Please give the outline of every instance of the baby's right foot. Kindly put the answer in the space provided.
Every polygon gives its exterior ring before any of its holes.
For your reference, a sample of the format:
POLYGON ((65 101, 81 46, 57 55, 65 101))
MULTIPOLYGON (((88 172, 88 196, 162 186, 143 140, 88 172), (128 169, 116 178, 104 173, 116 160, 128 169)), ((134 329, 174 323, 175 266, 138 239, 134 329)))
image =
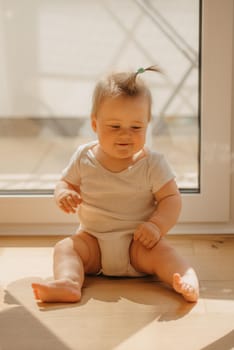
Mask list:
POLYGON ((32 283, 33 292, 34 292, 35 299, 40 300, 43 302, 76 302, 80 301, 81 297, 81 289, 78 283, 71 280, 67 280, 63 279, 65 280, 55 280, 51 282, 43 283, 32 283))

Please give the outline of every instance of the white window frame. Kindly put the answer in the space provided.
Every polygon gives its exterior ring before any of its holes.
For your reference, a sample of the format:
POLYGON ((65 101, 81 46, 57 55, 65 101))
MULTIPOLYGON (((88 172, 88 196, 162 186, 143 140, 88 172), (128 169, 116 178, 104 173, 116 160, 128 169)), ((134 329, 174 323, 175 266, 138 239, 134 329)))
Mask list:
MULTIPOLYGON (((202 31, 201 81, 201 152, 200 161, 201 171, 200 175, 201 185, 200 193, 183 194, 183 208, 180 220, 181 224, 196 223, 227 223, 229 219, 230 204, 231 156, 231 105, 232 83, 232 51, 233 29, 233 0, 202 0, 202 31)), ((34 233, 40 234, 53 233, 65 233, 69 224, 72 227, 77 225, 77 215, 65 215, 56 207, 52 195, 45 196, 41 195, 6 195, 0 197, 0 234, 16 233, 34 233), (39 228, 32 231, 32 226, 39 228), (46 230, 41 229, 46 226, 46 230)))

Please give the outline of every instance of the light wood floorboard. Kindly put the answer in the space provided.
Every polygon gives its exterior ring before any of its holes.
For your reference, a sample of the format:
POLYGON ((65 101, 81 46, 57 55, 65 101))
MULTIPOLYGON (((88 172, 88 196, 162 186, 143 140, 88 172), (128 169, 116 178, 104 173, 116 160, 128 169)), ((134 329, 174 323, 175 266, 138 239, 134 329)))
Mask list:
POLYGON ((171 242, 181 254, 190 260, 198 272, 201 286, 201 296, 197 304, 188 304, 181 297, 152 277, 132 279, 122 278, 88 277, 85 282, 82 301, 76 304, 48 304, 38 303, 34 300, 30 284, 34 281, 52 278, 52 260, 53 246, 61 237, 7 237, 0 237, 0 350, 50 350, 100 350, 149 350, 153 349, 224 350, 234 349, 234 236, 168 236, 171 242))

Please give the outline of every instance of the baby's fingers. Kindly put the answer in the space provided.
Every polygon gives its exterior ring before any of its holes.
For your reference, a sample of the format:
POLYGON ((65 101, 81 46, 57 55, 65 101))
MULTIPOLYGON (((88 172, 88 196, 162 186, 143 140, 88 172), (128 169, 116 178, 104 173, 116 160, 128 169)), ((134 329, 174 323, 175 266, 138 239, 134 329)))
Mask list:
POLYGON ((72 195, 72 198, 75 204, 77 205, 81 203, 82 201, 81 197, 76 193, 72 195))
POLYGON ((65 212, 67 213, 74 212, 76 211, 66 202, 68 201, 60 201, 59 203, 59 207, 65 212))
POLYGON ((148 249, 151 249, 157 244, 158 240, 155 239, 151 241, 146 245, 144 246, 148 249))
POLYGON ((143 231, 142 226, 139 226, 136 230, 134 234, 134 240, 140 240, 140 238, 143 238, 143 231))
POLYGON ((68 196, 60 200, 59 203, 60 208, 67 213, 74 213, 76 212, 75 208, 76 209, 78 205, 74 200, 71 195, 68 195, 68 196))
POLYGON ((76 208, 81 201, 79 197, 76 195, 69 195, 66 199, 68 204, 72 207, 75 208, 76 208))

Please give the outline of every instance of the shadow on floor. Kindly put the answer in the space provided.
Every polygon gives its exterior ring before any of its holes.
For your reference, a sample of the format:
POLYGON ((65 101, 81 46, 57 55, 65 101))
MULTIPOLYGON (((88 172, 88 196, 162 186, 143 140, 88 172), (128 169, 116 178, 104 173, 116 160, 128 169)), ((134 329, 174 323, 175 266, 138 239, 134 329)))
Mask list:
POLYGON ((87 277, 83 291, 83 297, 80 303, 73 304, 55 303, 51 304, 35 302, 31 288, 31 283, 40 280, 36 278, 28 278, 16 281, 8 286, 5 292, 3 302, 3 308, 0 314, 0 329, 1 349, 14 350, 15 339, 20 339, 16 349, 54 349, 59 350, 78 349, 87 350, 93 348, 95 343, 95 349, 111 349, 116 346, 154 321, 169 321, 182 318, 191 311, 194 305, 184 301, 182 297, 151 278, 139 278, 135 279, 121 278, 87 277), (103 347, 103 339, 105 339, 106 347, 103 347))
POLYGON ((234 330, 233 330, 221 338, 211 344, 201 349, 202 350, 230 350, 234 348, 234 330))
POLYGON ((49 350, 53 349, 60 350, 69 350, 70 348, 60 339, 45 325, 38 319, 25 307, 21 305, 17 305, 10 307, 6 307, 0 310, 0 350, 31 350, 29 349, 37 350, 49 350))

